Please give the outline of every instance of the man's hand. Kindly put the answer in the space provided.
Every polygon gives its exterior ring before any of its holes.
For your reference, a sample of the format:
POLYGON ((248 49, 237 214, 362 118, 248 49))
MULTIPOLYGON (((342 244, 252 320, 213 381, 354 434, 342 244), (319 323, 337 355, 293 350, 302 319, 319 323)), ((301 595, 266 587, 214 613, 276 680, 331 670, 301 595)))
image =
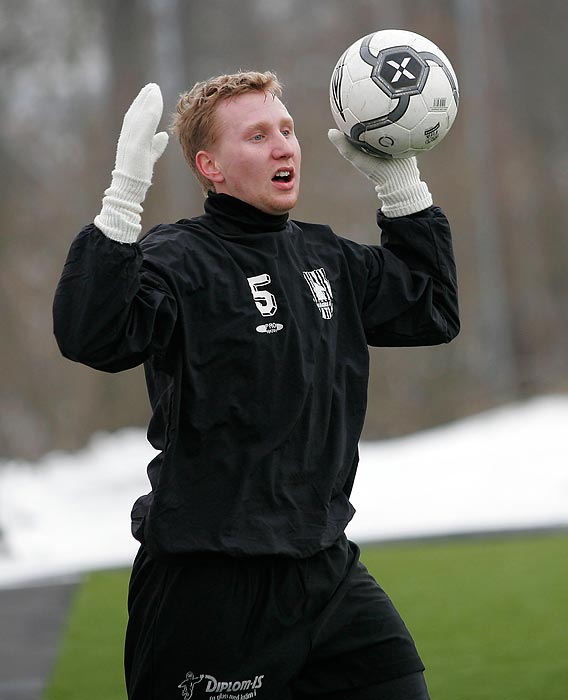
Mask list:
POLYGON ((94 221, 95 225, 108 237, 123 243, 136 242, 141 230, 140 222, 143 202, 150 186, 155 163, 163 153, 168 143, 168 134, 165 132, 155 133, 162 115, 163 107, 162 95, 158 84, 150 83, 143 88, 133 102, 125 115, 117 147, 115 166, 112 176, 111 186, 106 190, 101 211, 94 221))
POLYGON ((161 92, 158 84, 150 83, 143 88, 133 102, 124 117, 121 133, 118 140, 115 169, 124 175, 150 184, 155 163, 165 150, 168 142, 168 134, 165 132, 155 133, 162 115, 163 105, 161 92))
POLYGON ((411 214, 422 210, 432 205, 432 198, 426 184, 420 180, 420 174, 415 157, 400 159, 389 159, 372 156, 352 145, 341 131, 332 128, 328 133, 328 138, 342 156, 354 166, 361 173, 375 184, 375 190, 382 203, 382 211, 385 216, 391 218, 411 214))

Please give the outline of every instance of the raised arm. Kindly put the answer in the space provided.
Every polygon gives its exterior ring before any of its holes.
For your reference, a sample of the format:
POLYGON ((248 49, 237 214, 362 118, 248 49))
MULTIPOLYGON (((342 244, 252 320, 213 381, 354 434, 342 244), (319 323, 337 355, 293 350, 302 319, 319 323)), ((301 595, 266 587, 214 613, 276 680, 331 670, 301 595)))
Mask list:
POLYGON ((158 85, 150 84, 142 89, 125 115, 117 147, 116 160, 110 187, 106 190, 101 209, 94 222, 83 229, 72 243, 55 296, 53 310, 55 336, 62 354, 70 359, 107 371, 119 371, 139 364, 151 354, 165 349, 175 323, 176 305, 165 277, 155 265, 148 266, 136 241, 141 229, 142 204, 151 182, 154 164, 166 148, 168 137, 165 132, 155 134, 163 110, 161 93, 158 85))
POLYGON ((450 342, 458 333, 460 328, 458 306, 456 270, 453 252, 450 227, 446 217, 440 208, 432 205, 432 198, 427 186, 421 179, 416 158, 386 159, 368 155, 351 144, 340 131, 330 129, 329 138, 342 156, 375 185, 375 189, 382 205, 376 219, 382 232, 381 246, 362 246, 345 241, 344 246, 359 279, 363 279, 364 288, 361 312, 364 326, 369 344, 380 346, 405 346, 430 345, 450 342))

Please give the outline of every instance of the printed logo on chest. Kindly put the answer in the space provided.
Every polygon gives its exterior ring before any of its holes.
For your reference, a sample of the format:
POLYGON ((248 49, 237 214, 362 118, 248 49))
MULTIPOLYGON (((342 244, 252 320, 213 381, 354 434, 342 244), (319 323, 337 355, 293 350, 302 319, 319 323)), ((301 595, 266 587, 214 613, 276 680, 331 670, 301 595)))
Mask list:
POLYGON ((303 275, 311 290, 313 299, 316 305, 320 311, 324 319, 328 320, 333 317, 333 297, 331 285, 328 279, 324 268, 320 268, 312 271, 304 271, 303 275))
MULTIPOLYGON (((328 320, 332 318, 334 309, 332 289, 324 268, 320 268, 310 271, 302 271, 303 276, 311 291, 313 300, 320 312, 323 319, 328 320)), ((267 288, 271 283, 271 278, 269 274, 265 273, 247 278, 252 296, 257 309, 263 317, 273 317, 279 308, 275 295, 267 288)), ((271 334, 282 330, 284 326, 280 323, 270 322, 257 326, 257 332, 271 334)))

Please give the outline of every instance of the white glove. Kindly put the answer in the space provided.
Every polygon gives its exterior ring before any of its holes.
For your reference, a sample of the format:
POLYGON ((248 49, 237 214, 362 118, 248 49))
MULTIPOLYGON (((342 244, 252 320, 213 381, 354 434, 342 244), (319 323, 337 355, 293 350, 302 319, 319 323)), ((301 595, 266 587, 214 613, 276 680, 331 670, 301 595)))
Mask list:
POLYGON ((125 115, 117 147, 115 166, 110 187, 106 190, 101 211, 94 219, 95 224, 108 238, 125 243, 132 243, 136 241, 141 231, 141 214, 143 210, 141 205, 151 184, 154 164, 163 153, 168 143, 168 136, 167 132, 155 133, 163 112, 163 103, 160 89, 157 84, 151 83, 142 88, 125 115))
POLYGON ((397 159, 383 158, 370 155, 352 145, 341 131, 331 128, 328 132, 328 138, 342 156, 358 170, 375 184, 375 190, 382 203, 381 210, 386 217, 391 218, 411 214, 422 210, 432 205, 432 198, 427 186, 420 178, 416 157, 397 159))

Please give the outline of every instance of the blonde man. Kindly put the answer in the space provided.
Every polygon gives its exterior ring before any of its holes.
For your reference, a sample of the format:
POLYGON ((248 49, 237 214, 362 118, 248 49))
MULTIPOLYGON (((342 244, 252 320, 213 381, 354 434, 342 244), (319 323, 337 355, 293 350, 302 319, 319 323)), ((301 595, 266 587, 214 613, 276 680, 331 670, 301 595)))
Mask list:
POLYGON ((145 86, 126 114, 117 149, 116 166, 99 215, 74 239, 54 302, 55 334, 64 356, 111 373, 144 363, 153 413, 147 436, 159 453, 147 468, 152 491, 136 501, 132 514, 133 535, 141 542, 131 578, 125 660, 128 697, 132 700, 167 700, 181 697, 283 700, 425 700, 428 696, 422 673, 424 668, 408 630, 385 593, 360 562, 358 546, 346 539, 345 528, 355 512, 349 501, 358 461, 358 445, 365 413, 368 376, 368 345, 428 345, 449 342, 458 332, 457 294, 449 225, 420 177, 415 159, 386 162, 358 151, 338 132, 329 132, 332 143, 374 185, 381 202, 378 218, 383 245, 365 246, 336 235, 329 227, 290 220, 300 190, 301 150, 275 74, 243 72, 202 82, 180 98, 173 126, 185 155, 206 195, 203 214, 152 229, 140 240, 142 206, 156 160, 166 147, 167 135, 156 131, 163 110, 158 85, 145 86))

